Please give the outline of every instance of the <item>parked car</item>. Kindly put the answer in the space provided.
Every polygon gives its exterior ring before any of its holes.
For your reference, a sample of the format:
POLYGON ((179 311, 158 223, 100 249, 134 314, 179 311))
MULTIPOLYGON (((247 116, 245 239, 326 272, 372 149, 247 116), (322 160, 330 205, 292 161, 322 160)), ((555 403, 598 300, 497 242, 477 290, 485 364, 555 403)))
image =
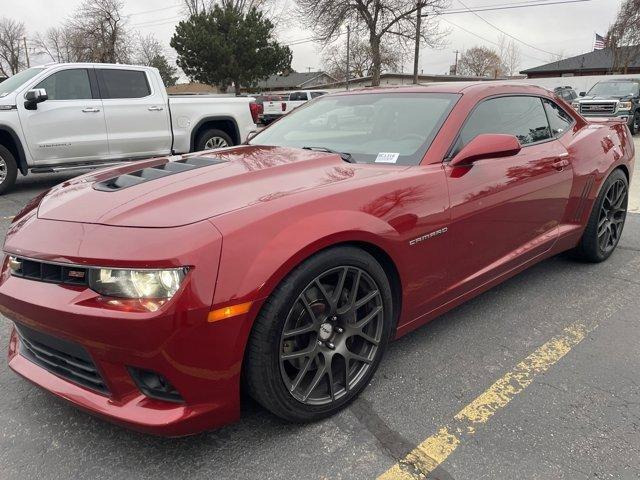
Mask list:
POLYGON ((292 111, 296 108, 313 99, 326 94, 327 92, 323 91, 309 90, 291 92, 286 99, 279 102, 276 101, 265 104, 264 109, 263 116, 265 123, 269 123, 292 111))
POLYGON ((624 227, 630 178, 634 167, 634 147, 627 127, 619 121, 603 119, 590 123, 572 109, 556 103, 554 93, 535 86, 481 82, 370 90, 326 96, 302 106, 250 139, 249 144, 219 151, 155 159, 89 174, 65 182, 31 202, 12 222, 4 244, 6 255, 0 275, 0 311, 15 323, 10 338, 8 362, 15 372, 83 409, 131 428, 163 435, 184 435, 219 426, 239 419, 241 387, 271 412, 290 421, 314 421, 346 407, 369 383, 389 342, 538 262, 566 250, 589 262, 604 262, 616 248, 624 227), (349 109, 349 120, 337 130, 318 120, 349 109))
POLYGON ((617 79, 598 82, 587 92, 580 92, 580 98, 573 102, 573 107, 586 117, 615 117, 626 121, 633 135, 640 133, 640 79, 617 79))
POLYGON ((574 89, 570 86, 562 86, 554 88, 554 93, 568 103, 571 104, 574 99, 578 98, 578 96, 574 89))
POLYGON ((72 63, 30 68, 8 79, 0 85, 0 194, 14 184, 18 170, 23 174, 101 167, 120 161, 230 146, 242 143, 250 131, 255 130, 258 112, 251 97, 210 96, 200 95, 168 96, 157 68, 121 65, 72 63))

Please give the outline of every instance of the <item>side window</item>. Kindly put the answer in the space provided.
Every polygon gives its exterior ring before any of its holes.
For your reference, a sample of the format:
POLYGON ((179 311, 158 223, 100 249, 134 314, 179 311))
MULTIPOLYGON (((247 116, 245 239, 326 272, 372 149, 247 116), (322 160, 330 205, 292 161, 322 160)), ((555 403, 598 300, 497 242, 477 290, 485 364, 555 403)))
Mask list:
POLYGON ((307 93, 305 92, 294 92, 290 94, 289 99, 291 101, 306 101, 307 99, 307 93))
POLYGON ((311 97, 312 99, 316 98, 325 94, 325 92, 311 92, 311 97))
POLYGON ((540 98, 525 96, 511 96, 491 99, 484 101, 477 106, 468 119, 461 132, 455 151, 458 151, 478 135, 487 133, 502 134, 510 134, 517 137, 521 145, 525 145, 551 138, 548 121, 540 98))
POLYGON ((113 69, 100 69, 101 82, 100 86, 103 99, 115 99, 138 98, 146 97, 151 94, 151 90, 147 80, 146 74, 144 71, 113 69))
POLYGON ((565 132, 570 128, 573 122, 573 118, 555 103, 549 100, 545 99, 543 101, 548 118, 552 133, 554 136, 563 134, 565 132))
POLYGON ((88 99, 92 99, 92 96, 88 71, 85 69, 70 69, 57 72, 51 75, 33 88, 45 88, 49 100, 65 100, 88 99))

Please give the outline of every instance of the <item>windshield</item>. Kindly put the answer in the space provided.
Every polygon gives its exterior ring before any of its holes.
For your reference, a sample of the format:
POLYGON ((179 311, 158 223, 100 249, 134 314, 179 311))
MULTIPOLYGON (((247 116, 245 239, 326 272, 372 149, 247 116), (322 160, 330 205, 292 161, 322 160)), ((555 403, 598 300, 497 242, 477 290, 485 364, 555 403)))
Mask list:
POLYGON ((254 137, 249 143, 253 145, 264 145, 318 149, 322 148, 351 154, 354 162, 361 163, 389 163, 403 165, 418 165, 439 129, 459 97, 457 94, 429 93, 369 93, 349 95, 322 96, 293 111, 254 137))
POLYGON ((23 84, 44 70, 43 68, 30 68, 19 73, 9 78, 0 84, 0 97, 3 97, 12 92, 18 88, 23 84))
POLYGON ((596 84, 588 93, 589 96, 610 96, 615 97, 638 96, 639 92, 638 83, 627 81, 610 81, 608 82, 601 82, 596 84))

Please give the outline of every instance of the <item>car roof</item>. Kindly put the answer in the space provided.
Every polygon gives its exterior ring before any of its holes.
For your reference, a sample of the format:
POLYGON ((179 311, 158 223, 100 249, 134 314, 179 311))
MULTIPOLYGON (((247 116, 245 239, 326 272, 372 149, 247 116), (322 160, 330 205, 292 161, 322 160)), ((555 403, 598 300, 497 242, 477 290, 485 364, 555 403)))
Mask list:
POLYGON ((333 94, 335 95, 365 94, 367 93, 448 93, 480 95, 488 91, 492 94, 541 94, 546 95, 550 92, 546 89, 535 85, 520 83, 500 81, 482 81, 478 82, 445 82, 419 85, 399 86, 371 87, 333 94))

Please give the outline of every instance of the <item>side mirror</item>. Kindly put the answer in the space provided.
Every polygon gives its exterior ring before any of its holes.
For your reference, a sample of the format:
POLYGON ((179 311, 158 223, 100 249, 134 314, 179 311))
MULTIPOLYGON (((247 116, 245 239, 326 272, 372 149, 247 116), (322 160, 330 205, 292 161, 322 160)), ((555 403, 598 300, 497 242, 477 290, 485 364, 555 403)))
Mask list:
POLYGON ((582 97, 586 96, 586 93, 587 92, 583 91, 579 93, 579 96, 582 97))
POLYGON ((24 105, 25 109, 30 110, 37 110, 37 104, 46 101, 48 97, 46 90, 42 88, 38 88, 27 91, 25 95, 25 101, 24 105))
POLYGON ((469 165, 478 160, 489 158, 501 158, 515 155, 520 152, 521 146, 517 138, 513 135, 501 134, 480 134, 473 139, 459 152, 455 156, 449 163, 452 166, 458 166, 469 165))

